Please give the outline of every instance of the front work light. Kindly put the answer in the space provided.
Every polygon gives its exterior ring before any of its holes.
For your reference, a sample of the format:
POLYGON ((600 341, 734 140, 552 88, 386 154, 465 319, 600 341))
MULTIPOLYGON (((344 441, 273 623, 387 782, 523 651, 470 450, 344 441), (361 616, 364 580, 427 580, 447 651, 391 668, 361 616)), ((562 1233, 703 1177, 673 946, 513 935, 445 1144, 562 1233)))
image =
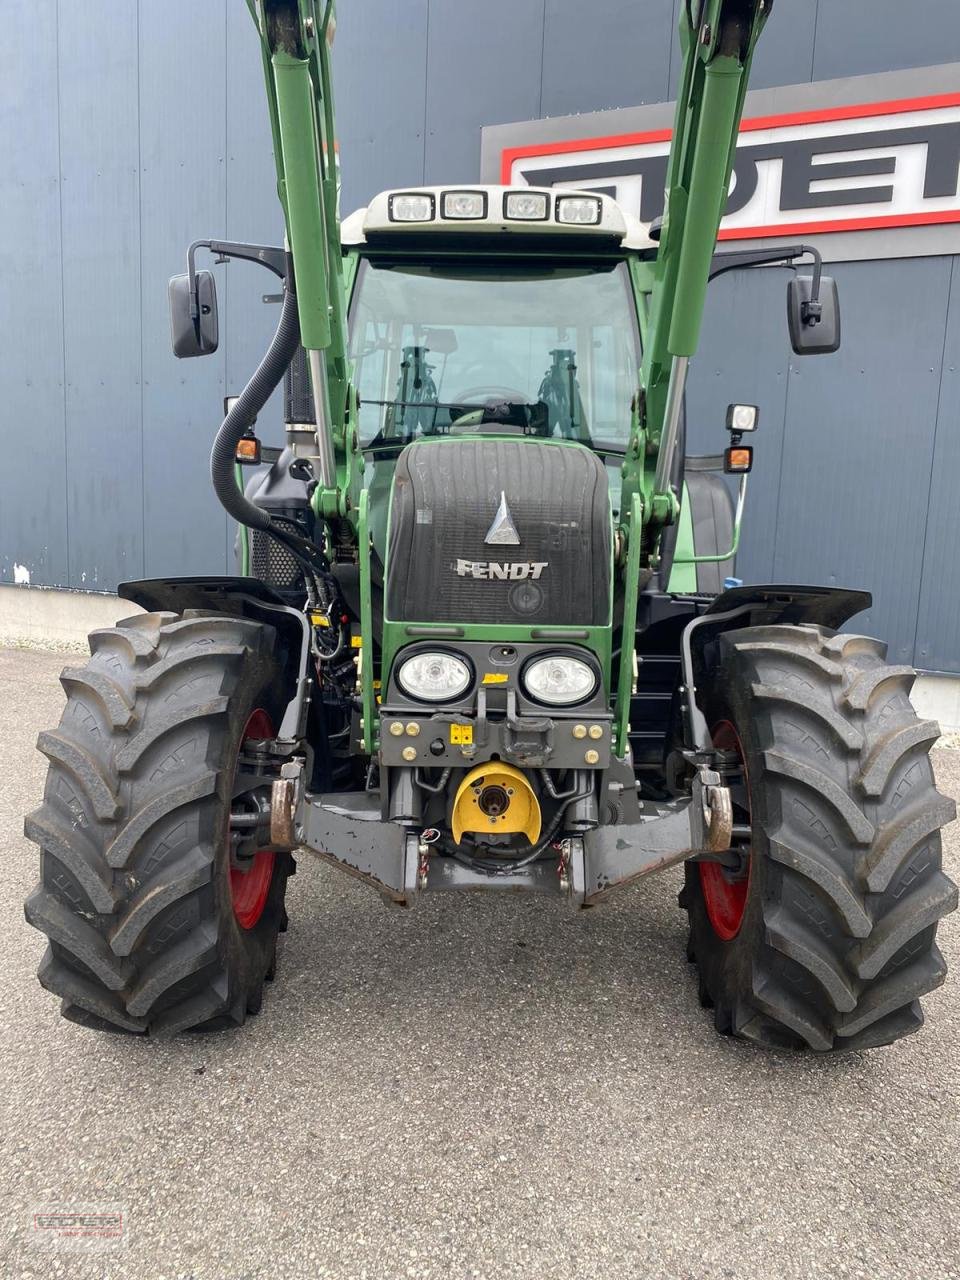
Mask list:
POLYGON ((477 191, 444 191, 441 197, 441 216, 445 219, 455 219, 472 220, 485 218, 487 197, 486 193, 477 191))
POLYGON ((434 200, 432 195, 419 193, 401 193, 390 196, 388 214, 390 220, 394 222, 428 222, 434 218, 434 200))
POLYGON ((737 433, 756 431, 758 423, 758 406, 749 404, 729 404, 727 410, 726 426, 729 431, 737 433))
POLYGON ((421 652, 401 662, 397 672, 397 682, 404 693, 411 698, 432 702, 458 698, 469 688, 473 674, 466 662, 450 653, 442 652, 421 652))
POLYGON ((529 663, 522 673, 522 681, 527 694, 539 702, 555 705, 568 705, 580 702, 592 695, 597 685, 597 677, 593 668, 586 662, 579 659, 558 654, 552 654, 529 663))
POLYGON ((585 225, 595 225, 600 223, 601 217, 602 202, 598 197, 576 196, 559 196, 557 200, 557 221, 564 224, 585 225))
POLYGON ((505 216, 508 220, 545 221, 549 216, 549 197, 544 193, 531 193, 514 191, 506 194, 504 205, 505 216))

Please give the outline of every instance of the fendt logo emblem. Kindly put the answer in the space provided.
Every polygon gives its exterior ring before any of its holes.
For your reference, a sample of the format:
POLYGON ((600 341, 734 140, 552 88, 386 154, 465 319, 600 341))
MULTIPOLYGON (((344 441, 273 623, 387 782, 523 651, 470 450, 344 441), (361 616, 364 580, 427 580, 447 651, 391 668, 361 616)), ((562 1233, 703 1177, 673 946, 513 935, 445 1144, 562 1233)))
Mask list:
POLYGON ((486 545, 509 545, 516 546, 520 544, 520 538, 507 502, 505 491, 502 490, 500 503, 491 526, 488 530, 484 540, 486 545))
POLYGON ((528 579, 537 580, 548 566, 548 562, 508 562, 504 563, 491 561, 485 562, 471 561, 458 558, 455 564, 455 571, 459 576, 485 580, 520 581, 528 579))

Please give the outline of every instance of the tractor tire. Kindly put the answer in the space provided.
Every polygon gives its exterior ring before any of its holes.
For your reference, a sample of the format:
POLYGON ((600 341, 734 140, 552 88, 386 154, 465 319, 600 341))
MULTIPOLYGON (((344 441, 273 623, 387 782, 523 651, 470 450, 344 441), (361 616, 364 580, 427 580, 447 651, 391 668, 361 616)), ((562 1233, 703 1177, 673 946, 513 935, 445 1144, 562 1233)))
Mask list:
POLYGON ((62 999, 62 1016, 91 1028, 157 1035, 238 1025, 260 1008, 264 981, 273 978, 278 932, 287 926, 283 895, 294 864, 290 854, 257 852, 244 869, 230 868, 229 816, 242 741, 272 736, 284 703, 274 629, 252 621, 188 610, 182 617, 171 613, 142 614, 90 635, 91 658, 85 666, 65 669, 60 678, 68 698, 58 729, 40 734, 37 747, 50 760, 42 805, 26 819, 25 832, 41 849, 41 882, 25 904, 26 919, 50 940, 38 972, 41 984, 62 999))
POLYGON ((808 1048, 821 1052, 864 1049, 888 1044, 917 1030, 924 1020, 918 999, 943 983, 946 965, 934 941, 938 920, 957 906, 957 889, 942 871, 940 828, 956 816, 955 802, 937 793, 927 752, 940 734, 936 722, 918 720, 908 696, 916 674, 909 667, 885 665, 886 646, 875 640, 810 626, 763 626, 722 633, 707 660, 715 675, 712 688, 703 679, 704 708, 717 746, 731 750, 734 820, 751 824, 739 875, 715 863, 687 863, 680 904, 689 914, 688 957, 698 965, 701 1003, 714 1009, 716 1030, 773 1047, 808 1048))

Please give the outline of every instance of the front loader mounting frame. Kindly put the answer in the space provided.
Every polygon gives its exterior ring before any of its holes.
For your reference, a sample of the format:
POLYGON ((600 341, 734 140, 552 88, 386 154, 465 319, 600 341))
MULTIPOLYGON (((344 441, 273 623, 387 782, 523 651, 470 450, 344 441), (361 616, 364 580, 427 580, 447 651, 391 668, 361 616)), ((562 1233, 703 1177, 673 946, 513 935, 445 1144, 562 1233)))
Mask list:
POLYGON ((729 795, 722 778, 722 754, 712 749, 696 686, 705 679, 703 641, 732 625, 810 624, 835 628, 871 605, 867 592, 797 585, 734 588, 717 597, 677 598, 676 607, 690 605, 694 614, 682 633, 685 753, 694 770, 690 795, 640 807, 626 777, 618 777, 615 759, 607 784, 623 807, 620 823, 597 827, 560 842, 556 862, 537 861, 494 877, 447 859, 431 861, 429 844, 420 830, 383 820, 381 800, 375 792, 317 792, 311 754, 298 759, 294 751, 303 739, 314 683, 309 671, 310 641, 302 613, 288 607, 267 587, 245 578, 195 577, 131 581, 121 584, 118 595, 148 610, 181 613, 188 609, 268 621, 285 635, 285 664, 289 699, 277 737, 277 768, 284 764, 284 789, 272 793, 271 802, 284 808, 270 817, 273 831, 290 831, 290 848, 304 848, 377 889, 390 902, 410 906, 421 892, 457 888, 522 889, 561 895, 577 906, 592 906, 617 887, 691 858, 722 858, 730 846, 732 823, 729 795))

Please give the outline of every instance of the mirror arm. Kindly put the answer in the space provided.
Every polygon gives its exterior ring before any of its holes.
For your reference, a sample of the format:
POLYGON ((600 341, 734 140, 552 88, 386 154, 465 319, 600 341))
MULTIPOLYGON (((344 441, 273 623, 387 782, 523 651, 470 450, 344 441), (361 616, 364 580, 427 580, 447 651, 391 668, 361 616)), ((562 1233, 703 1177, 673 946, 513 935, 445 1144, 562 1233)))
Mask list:
POLYGON ((790 265, 795 260, 810 251, 806 245, 779 246, 771 249, 753 250, 755 249, 723 252, 714 255, 709 275, 710 282, 728 271, 736 269, 745 269, 766 265, 790 265))
POLYGON ((822 255, 814 246, 804 246, 805 251, 814 257, 814 261, 811 285, 811 298, 801 305, 801 317, 804 324, 818 324, 822 317, 822 307, 819 300, 819 296, 822 266, 822 255))
POLYGON ((791 265, 799 258, 810 254, 814 260, 812 278, 811 303, 819 303, 819 292, 822 267, 822 256, 816 247, 804 243, 763 250, 742 250, 715 254, 709 276, 710 281, 731 270, 744 269, 766 265, 791 265))
POLYGON ((199 317, 199 302, 195 258, 198 249, 205 248, 215 255, 216 263, 228 262, 232 257, 257 263, 272 271, 283 281, 292 273, 292 262, 286 250, 280 247, 221 240, 197 240, 190 245, 187 252, 188 275, 190 283, 191 317, 196 323, 199 317))
POLYGON ((820 285, 823 262, 821 252, 813 245, 797 244, 768 250, 745 250, 716 254, 708 279, 712 280, 733 269, 779 264, 792 265, 798 258, 809 255, 813 258, 811 285, 811 297, 803 302, 801 308, 801 320, 806 325, 815 325, 822 319, 822 306, 819 300, 820 285))

